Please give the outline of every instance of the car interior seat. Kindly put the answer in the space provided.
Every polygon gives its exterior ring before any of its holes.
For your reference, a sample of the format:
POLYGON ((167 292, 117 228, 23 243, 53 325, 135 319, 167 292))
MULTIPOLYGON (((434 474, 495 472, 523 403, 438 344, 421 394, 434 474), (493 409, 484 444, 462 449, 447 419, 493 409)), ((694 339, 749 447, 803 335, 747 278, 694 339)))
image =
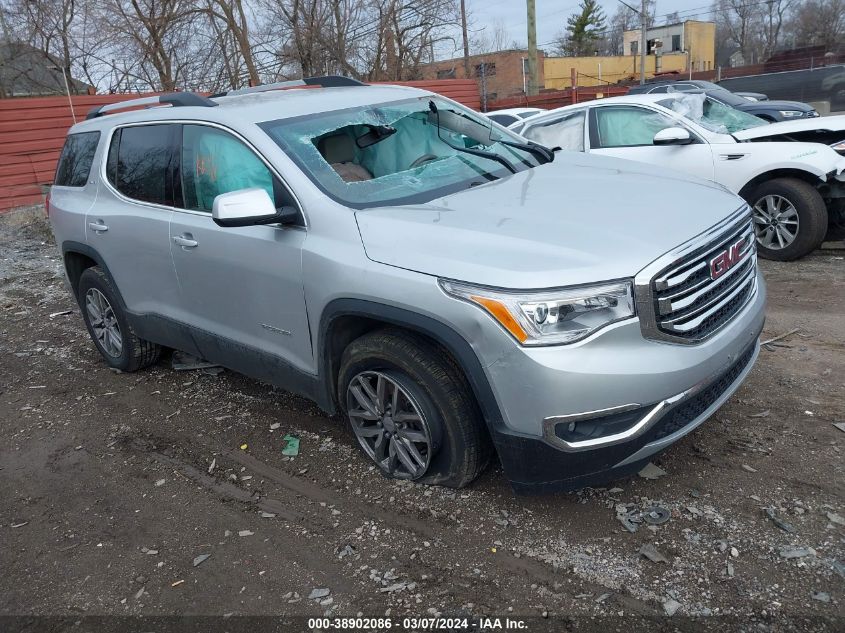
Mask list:
POLYGON ((355 156, 354 139, 348 134, 344 132, 323 137, 318 142, 317 147, 324 158, 345 182, 357 182, 369 180, 373 178, 372 174, 362 166, 354 162, 355 156))

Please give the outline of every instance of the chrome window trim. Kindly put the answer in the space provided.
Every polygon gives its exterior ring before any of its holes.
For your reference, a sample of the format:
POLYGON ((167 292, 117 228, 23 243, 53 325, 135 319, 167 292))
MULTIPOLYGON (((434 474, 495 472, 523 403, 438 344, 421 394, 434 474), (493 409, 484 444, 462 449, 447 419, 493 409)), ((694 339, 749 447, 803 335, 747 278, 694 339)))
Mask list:
MULTIPOLYGON (((751 208, 745 203, 740 208, 723 220, 681 245, 656 259, 634 276, 634 298, 643 336, 648 339, 660 342, 688 345, 700 344, 714 335, 733 319, 725 323, 702 339, 692 339, 671 335, 659 329, 651 286, 653 280, 668 269, 681 263, 692 253, 706 246, 721 236, 734 230, 739 231, 742 223, 751 221, 751 208)), ((736 316, 749 304, 757 293, 758 288, 755 275, 752 289, 746 301, 737 311, 736 316)))
MULTIPOLYGON (((303 226, 286 226, 285 229, 307 229, 309 225, 307 215, 299 198, 293 189, 275 168, 251 142, 236 131, 227 126, 214 122, 190 119, 165 119, 153 121, 130 122, 113 126, 108 130, 102 156, 100 160, 99 175, 102 181, 110 192, 122 201, 149 208, 200 216, 211 219, 211 213, 138 200, 127 196, 118 191, 108 178, 107 171, 108 156, 115 131, 122 128, 164 124, 201 125, 218 129, 231 134, 246 145, 265 165, 270 171, 282 184, 292 197, 303 219, 303 226)), ((283 228, 272 225, 266 225, 276 228, 283 228)))

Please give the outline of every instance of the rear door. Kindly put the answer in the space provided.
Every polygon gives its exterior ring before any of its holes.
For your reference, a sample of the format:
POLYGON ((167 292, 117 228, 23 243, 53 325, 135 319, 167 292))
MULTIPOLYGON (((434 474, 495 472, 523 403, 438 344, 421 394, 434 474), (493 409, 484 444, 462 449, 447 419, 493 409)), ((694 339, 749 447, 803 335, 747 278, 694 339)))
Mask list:
POLYGON ((585 149, 586 109, 567 111, 551 117, 542 117, 542 120, 534 122, 528 121, 521 133, 523 137, 550 148, 560 148, 566 150, 583 152, 585 149))
POLYGON ((138 315, 159 315, 172 318, 179 298, 169 248, 169 224, 173 199, 169 173, 178 126, 173 124, 140 124, 114 129, 108 140, 106 161, 102 171, 100 191, 95 204, 89 209, 86 220, 87 242, 103 259, 129 311, 138 315))
POLYGON ((307 234, 304 226, 271 225, 223 228, 213 222, 211 212, 214 199, 219 194, 252 187, 264 187, 279 206, 299 206, 295 198, 252 147, 229 131, 215 126, 186 123, 182 128, 180 163, 176 177, 181 193, 180 209, 173 213, 170 229, 170 247, 180 289, 180 318, 196 328, 195 338, 204 356, 253 375, 257 372, 241 365, 245 358, 255 357, 262 352, 284 359, 298 369, 312 373, 314 369, 302 279, 301 252, 307 234))
POLYGON ((589 133, 590 152, 643 162, 689 173, 697 177, 711 180, 715 178, 712 146, 679 121, 651 108, 633 105, 607 105, 590 108, 589 133), (656 133, 668 127, 686 127, 694 142, 684 145, 653 145, 653 139, 656 133))

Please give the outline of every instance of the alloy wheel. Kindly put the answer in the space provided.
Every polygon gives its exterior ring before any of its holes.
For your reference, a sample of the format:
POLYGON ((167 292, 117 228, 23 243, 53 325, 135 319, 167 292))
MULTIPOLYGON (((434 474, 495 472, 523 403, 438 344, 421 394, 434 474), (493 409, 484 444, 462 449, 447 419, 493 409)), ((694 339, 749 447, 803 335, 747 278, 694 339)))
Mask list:
POLYGON ((90 288, 87 292, 85 298, 85 306, 93 332, 102 349, 111 357, 117 358, 121 356, 123 348, 123 340, 117 318, 111 305, 103 293, 95 288, 90 288))
POLYGON ((758 242, 761 246, 773 250, 780 250, 790 245, 798 235, 799 223, 799 218, 797 209, 787 198, 774 194, 763 196, 754 206, 753 217, 755 234, 758 242))
POLYGON ((347 389, 347 410, 355 435, 366 453, 384 471, 394 477, 405 479, 418 479, 427 471, 432 455, 432 437, 431 430, 419 406, 410 393, 392 377, 377 371, 366 371, 358 374, 351 380, 347 389))

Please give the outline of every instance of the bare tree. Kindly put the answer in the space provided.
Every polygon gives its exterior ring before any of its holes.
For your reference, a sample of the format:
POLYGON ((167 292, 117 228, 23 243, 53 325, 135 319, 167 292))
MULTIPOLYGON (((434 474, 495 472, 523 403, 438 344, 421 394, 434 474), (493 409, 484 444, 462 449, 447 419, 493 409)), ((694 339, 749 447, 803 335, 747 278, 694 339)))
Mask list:
POLYGON ((247 13, 243 0, 207 0, 207 10, 212 22, 219 21, 222 29, 215 23, 212 27, 221 39, 230 37, 236 48, 237 52, 245 67, 250 85, 256 85, 260 82, 258 70, 254 58, 247 13))
MULTIPOLYGON (((455 45, 453 36, 460 18, 456 0, 0 0, 10 23, 11 38, 29 43, 61 60, 66 71, 108 91, 193 89, 210 91, 285 78, 336 73, 372 80, 410 79, 420 75, 420 66, 455 45)), ((505 42, 504 27, 497 29, 492 46, 501 47, 505 42)))
POLYGON ((767 0, 765 4, 761 6, 762 18, 763 27, 761 31, 762 47, 762 54, 764 58, 770 57, 778 48, 781 42, 782 28, 787 15, 797 0, 767 0))
POLYGON ((831 50, 842 46, 845 39, 845 0, 806 0, 794 5, 787 25, 793 46, 822 45, 831 50))
POLYGON ((510 47, 509 36, 509 32, 503 19, 499 18, 493 22, 492 28, 482 28, 470 41, 472 54, 484 54, 504 50, 510 47))
POLYGON ((744 60, 748 63, 760 57, 760 39, 759 34, 762 30, 762 18, 759 4, 751 3, 746 0, 717 0, 714 9, 717 26, 717 39, 730 42, 739 48, 744 60))

